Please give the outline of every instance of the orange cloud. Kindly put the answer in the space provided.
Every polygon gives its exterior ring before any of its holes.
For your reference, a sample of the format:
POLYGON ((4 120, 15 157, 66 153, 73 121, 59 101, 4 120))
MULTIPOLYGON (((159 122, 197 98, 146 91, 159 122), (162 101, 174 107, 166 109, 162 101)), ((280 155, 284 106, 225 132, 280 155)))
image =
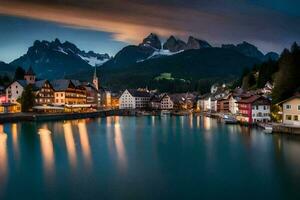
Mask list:
POLYGON ((45 5, 28 3, 14 2, 0 2, 0 13, 10 15, 30 18, 58 23, 67 26, 71 26, 76 28, 80 28, 104 31, 107 32, 111 32, 115 40, 135 43, 141 40, 144 36, 149 34, 150 32, 154 32, 162 36, 166 37, 172 34, 180 36, 185 36, 188 31, 170 26, 168 13, 165 13, 165 18, 160 18, 157 16, 147 16, 154 12, 162 12, 161 8, 156 7, 147 7, 147 9, 142 5, 132 5, 126 9, 125 13, 122 11, 118 13, 114 12, 112 15, 111 10, 105 9, 84 9, 76 7, 66 6, 45 5), (130 11, 133 9, 139 10, 143 13, 132 15, 130 11))

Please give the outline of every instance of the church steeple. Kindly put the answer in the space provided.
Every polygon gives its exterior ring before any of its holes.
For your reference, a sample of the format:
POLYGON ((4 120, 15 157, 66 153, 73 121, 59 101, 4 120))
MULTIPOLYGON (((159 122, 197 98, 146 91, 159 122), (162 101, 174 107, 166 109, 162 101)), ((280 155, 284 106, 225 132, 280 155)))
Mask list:
POLYGON ((95 69, 93 77, 93 83, 94 85, 97 90, 99 89, 99 84, 97 74, 97 69, 95 66, 95 69))
POLYGON ((27 84, 34 84, 35 82, 35 74, 31 66, 30 66, 26 73, 25 72, 24 79, 26 80, 27 84))

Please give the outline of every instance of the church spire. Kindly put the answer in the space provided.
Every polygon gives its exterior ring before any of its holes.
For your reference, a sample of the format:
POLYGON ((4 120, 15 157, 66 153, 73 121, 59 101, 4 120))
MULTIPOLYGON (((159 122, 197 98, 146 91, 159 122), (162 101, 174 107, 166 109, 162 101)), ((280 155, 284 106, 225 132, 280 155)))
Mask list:
POLYGON ((93 83, 94 85, 97 90, 99 89, 99 84, 97 74, 97 69, 95 66, 95 69, 93 77, 93 83))

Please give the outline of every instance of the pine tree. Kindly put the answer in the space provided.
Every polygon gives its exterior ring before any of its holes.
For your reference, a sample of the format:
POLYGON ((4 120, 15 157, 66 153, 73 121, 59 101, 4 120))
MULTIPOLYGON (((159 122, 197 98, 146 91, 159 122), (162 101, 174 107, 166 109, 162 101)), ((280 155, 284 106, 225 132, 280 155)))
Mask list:
POLYGON ((22 112, 27 112, 31 110, 34 104, 34 94, 32 89, 32 85, 27 85, 24 90, 20 99, 20 101, 22 108, 22 112))
POLYGON ((24 79, 25 71, 22 67, 20 67, 20 66, 16 68, 14 76, 14 80, 23 80, 24 79))

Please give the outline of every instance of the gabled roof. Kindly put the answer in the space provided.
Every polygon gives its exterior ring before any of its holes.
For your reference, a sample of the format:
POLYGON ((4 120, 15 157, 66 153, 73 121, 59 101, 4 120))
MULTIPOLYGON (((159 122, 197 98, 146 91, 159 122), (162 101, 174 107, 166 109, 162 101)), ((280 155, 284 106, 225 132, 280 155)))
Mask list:
POLYGON ((155 102, 160 102, 164 99, 163 98, 167 96, 167 94, 166 93, 162 93, 164 94, 154 95, 150 98, 150 101, 155 102))
POLYGON ((58 80, 54 80, 50 82, 52 86, 55 91, 63 91, 68 89, 66 88, 68 88, 70 84, 74 86, 75 87, 74 83, 70 80, 64 79, 60 79, 58 80))
POLYGON ((266 98, 262 96, 258 95, 253 95, 247 98, 243 98, 236 103, 247 104, 252 104, 259 100, 261 100, 265 101, 269 103, 270 101, 266 98))
POLYGON ((300 93, 298 94, 296 94, 293 96, 278 103, 276 104, 279 105, 280 105, 286 102, 296 98, 300 98, 300 93))
POLYGON ((127 91, 134 97, 150 97, 150 93, 146 91, 144 91, 133 89, 128 89, 127 91))

